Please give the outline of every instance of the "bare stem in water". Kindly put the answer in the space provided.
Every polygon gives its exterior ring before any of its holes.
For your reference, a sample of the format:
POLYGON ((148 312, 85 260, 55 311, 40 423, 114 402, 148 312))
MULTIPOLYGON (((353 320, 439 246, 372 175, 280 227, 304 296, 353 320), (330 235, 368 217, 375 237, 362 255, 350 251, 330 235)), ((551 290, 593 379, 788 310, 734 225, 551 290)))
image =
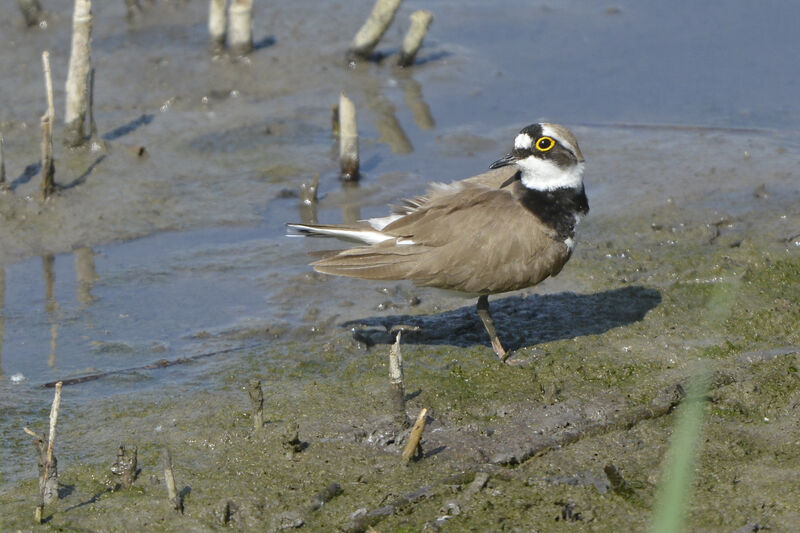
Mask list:
POLYGON ((433 20, 433 15, 430 11, 422 10, 418 10, 411 14, 410 19, 411 25, 404 39, 400 55, 398 61, 398 66, 407 67, 413 63, 414 59, 433 20))
POLYGON ((358 135, 356 117, 356 111, 353 102, 342 93, 340 96, 339 109, 340 143, 340 165, 343 179, 347 181, 357 181, 359 176, 359 158, 358 135))
POLYGON ((43 51, 42 56, 43 67, 48 105, 46 113, 41 118, 41 129, 42 133, 41 150, 41 166, 42 180, 41 189, 42 199, 45 200, 55 191, 54 176, 54 172, 53 145, 52 141, 54 114, 52 79, 48 51, 43 51))
POLYGON ((376 46, 393 21, 394 17, 403 0, 377 0, 370 15, 355 36, 349 47, 347 55, 349 60, 368 59, 376 46))
POLYGON ((66 86, 65 139, 65 145, 72 147, 76 147, 85 143, 87 139, 85 128, 88 106, 91 60, 91 35, 92 21, 91 0, 75 0, 73 18, 73 28, 71 52, 66 86))
POLYGON ((227 21, 226 8, 227 0, 210 0, 208 26, 210 38, 209 47, 209 51, 213 54, 219 54, 224 52, 227 33, 227 21))
POLYGON ((232 0, 229 10, 229 45, 231 52, 234 56, 243 56, 248 54, 253 50, 252 29, 252 16, 253 0, 232 0))

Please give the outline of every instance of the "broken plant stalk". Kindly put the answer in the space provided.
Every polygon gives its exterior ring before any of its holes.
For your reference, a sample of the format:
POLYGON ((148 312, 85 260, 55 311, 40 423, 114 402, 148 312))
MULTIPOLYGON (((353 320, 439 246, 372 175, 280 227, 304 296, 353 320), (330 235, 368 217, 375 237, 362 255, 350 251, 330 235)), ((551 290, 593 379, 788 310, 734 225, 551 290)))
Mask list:
POLYGON ((53 145, 52 140, 54 116, 53 89, 49 57, 49 52, 45 50, 42 54, 43 69, 44 73, 47 102, 47 110, 41 119, 42 140, 41 143, 41 166, 42 178, 41 191, 42 199, 45 200, 55 191, 54 176, 54 172, 53 145))
POLYGON ((402 428, 408 427, 409 423, 405 407, 405 398, 403 368, 403 363, 400 345, 402 331, 398 331, 395 342, 390 349, 389 358, 390 390, 391 399, 395 422, 399 424, 402 428))
POLYGON ((225 47, 227 32, 227 21, 226 8, 227 0, 210 0, 208 25, 209 33, 209 52, 215 55, 220 54, 224 51, 225 47))
POLYGON ((255 379, 250 379, 248 391, 253 408, 253 424, 255 432, 260 432, 263 428, 264 423, 263 412, 263 406, 264 400, 261 380, 255 379))
POLYGON ((87 139, 85 128, 88 105, 91 62, 91 37, 92 19, 91 0, 75 0, 73 18, 73 25, 72 42, 68 73, 66 84, 65 145, 72 147, 76 147, 85 143, 87 139))
POLYGON ((380 40, 391 24, 403 0, 377 0, 370 14, 365 22, 355 36, 348 49, 347 56, 349 60, 368 59, 380 40))
POLYGON ((244 56, 250 53, 253 49, 252 28, 252 16, 253 0, 232 0, 229 9, 229 46, 231 53, 235 56, 244 56))
POLYGON ((342 178, 346 181, 357 181, 359 177, 359 157, 358 134, 356 118, 356 111, 353 102, 342 92, 340 96, 339 109, 340 145, 340 166, 342 174, 342 178))
POLYGON ((403 459, 407 461, 411 460, 416 454, 426 421, 427 408, 423 408, 420 412, 412 429, 402 455, 403 459))
POLYGON ((430 11, 422 10, 418 10, 411 14, 410 19, 411 24, 404 39, 398 61, 398 65, 402 67, 408 67, 412 64, 417 53, 421 46, 433 19, 433 15, 430 11))
POLYGON ((55 392, 50 414, 49 425, 49 432, 46 451, 44 459, 42 475, 40 482, 39 500, 35 512, 35 519, 38 524, 42 522, 44 506, 58 500, 58 491, 57 472, 53 452, 57 421, 59 414, 62 390, 62 383, 58 382, 55 388, 55 392))
POLYGON ((166 485, 168 496, 168 500, 174 509, 182 513, 183 511, 183 503, 181 498, 177 491, 176 486, 171 455, 168 449, 164 447, 163 456, 163 465, 166 485))

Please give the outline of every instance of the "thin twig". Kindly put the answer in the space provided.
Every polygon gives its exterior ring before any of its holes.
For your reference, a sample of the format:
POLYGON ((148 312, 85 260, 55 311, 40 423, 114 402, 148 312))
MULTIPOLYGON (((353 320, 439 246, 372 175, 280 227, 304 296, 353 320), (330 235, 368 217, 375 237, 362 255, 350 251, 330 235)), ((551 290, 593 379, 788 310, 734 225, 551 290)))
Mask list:
POLYGON ((93 111, 95 76, 96 70, 93 66, 89 71, 88 90, 88 110, 87 108, 89 131, 89 138, 95 137, 97 133, 97 128, 93 111))
MULTIPOLYGON (((107 371, 68 379, 63 379, 63 384, 69 386, 89 382, 111 376, 120 375, 147 370, 159 369, 181 364, 186 364, 201 359, 218 355, 236 352, 257 347, 259 343, 254 343, 243 346, 203 353, 171 360, 162 359, 150 364, 130 368, 107 371)), ((55 386, 56 382, 48 382, 43 385, 46 388, 51 388, 55 386)))

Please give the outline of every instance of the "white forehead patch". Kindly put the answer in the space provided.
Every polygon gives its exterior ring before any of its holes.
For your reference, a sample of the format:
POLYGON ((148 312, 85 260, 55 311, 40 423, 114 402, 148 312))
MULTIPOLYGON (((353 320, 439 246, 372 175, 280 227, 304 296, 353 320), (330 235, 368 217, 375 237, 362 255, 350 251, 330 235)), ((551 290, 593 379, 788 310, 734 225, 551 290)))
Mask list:
POLYGON ((519 150, 523 150, 525 149, 530 150, 532 145, 532 138, 526 133, 521 133, 516 136, 514 143, 515 149, 519 150))

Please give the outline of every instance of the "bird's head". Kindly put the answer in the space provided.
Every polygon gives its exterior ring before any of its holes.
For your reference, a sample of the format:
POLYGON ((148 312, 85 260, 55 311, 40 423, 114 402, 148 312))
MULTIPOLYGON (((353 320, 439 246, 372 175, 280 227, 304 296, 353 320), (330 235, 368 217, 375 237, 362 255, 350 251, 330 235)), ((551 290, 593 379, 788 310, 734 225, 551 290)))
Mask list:
POLYGON ((584 159, 574 135, 565 126, 549 123, 536 123, 523 128, 515 138, 513 150, 504 157, 493 163, 490 168, 497 168, 514 164, 520 169, 520 179, 523 185, 530 189, 549 191, 565 188, 581 190, 583 186, 584 159))

